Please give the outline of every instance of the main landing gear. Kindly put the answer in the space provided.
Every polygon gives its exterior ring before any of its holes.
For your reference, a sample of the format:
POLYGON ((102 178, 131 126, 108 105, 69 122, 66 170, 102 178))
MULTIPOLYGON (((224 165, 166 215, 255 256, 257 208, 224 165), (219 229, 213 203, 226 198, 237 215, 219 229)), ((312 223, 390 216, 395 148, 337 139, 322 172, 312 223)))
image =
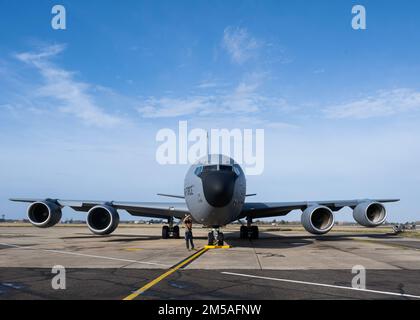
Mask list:
POLYGON ((208 237, 208 245, 213 246, 211 245, 223 246, 224 244, 224 234, 221 232, 220 232, 219 228, 213 228, 212 231, 209 232, 208 237))
POLYGON ((252 226, 252 220, 250 219, 247 220, 247 225, 242 225, 240 229, 240 239, 258 239, 259 237, 259 231, 258 226, 252 226))
POLYGON ((170 238, 179 239, 180 237, 180 230, 178 225, 175 225, 174 227, 173 218, 169 218, 168 221, 168 226, 163 226, 162 229, 162 239, 166 239, 170 238))

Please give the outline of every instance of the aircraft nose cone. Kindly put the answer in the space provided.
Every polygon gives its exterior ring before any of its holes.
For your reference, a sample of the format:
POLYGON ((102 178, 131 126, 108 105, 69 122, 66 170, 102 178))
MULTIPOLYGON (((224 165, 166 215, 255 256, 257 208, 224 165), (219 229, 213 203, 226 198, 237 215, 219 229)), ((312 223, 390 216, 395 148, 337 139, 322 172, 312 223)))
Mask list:
POLYGON ((233 197, 235 183, 236 179, 236 175, 232 172, 209 172, 207 173, 203 173, 201 176, 205 198, 210 205, 214 207, 223 207, 229 204, 233 197))

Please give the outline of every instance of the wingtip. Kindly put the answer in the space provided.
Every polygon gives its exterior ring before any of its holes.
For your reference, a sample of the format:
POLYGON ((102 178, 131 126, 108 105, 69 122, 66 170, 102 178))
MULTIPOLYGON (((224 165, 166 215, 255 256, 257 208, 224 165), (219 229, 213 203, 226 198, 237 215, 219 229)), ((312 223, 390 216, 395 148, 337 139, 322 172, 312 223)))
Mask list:
POLYGON ((391 202, 389 203, 394 202, 399 202, 402 200, 400 199, 388 199, 385 201, 382 202, 391 202))
POLYGON ((43 201, 38 199, 20 198, 9 198, 9 201, 15 202, 19 202, 30 203, 32 202, 43 201))

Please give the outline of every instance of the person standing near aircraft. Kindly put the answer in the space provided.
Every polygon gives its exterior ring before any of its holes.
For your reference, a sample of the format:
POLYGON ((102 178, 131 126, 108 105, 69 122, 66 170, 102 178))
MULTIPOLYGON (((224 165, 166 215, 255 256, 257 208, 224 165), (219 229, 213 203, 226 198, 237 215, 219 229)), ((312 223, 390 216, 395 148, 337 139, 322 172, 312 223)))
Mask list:
POLYGON ((192 219, 191 215, 186 215, 186 216, 183 221, 186 229, 185 234, 186 246, 188 250, 191 243, 191 250, 194 250, 193 236, 192 229, 192 219))

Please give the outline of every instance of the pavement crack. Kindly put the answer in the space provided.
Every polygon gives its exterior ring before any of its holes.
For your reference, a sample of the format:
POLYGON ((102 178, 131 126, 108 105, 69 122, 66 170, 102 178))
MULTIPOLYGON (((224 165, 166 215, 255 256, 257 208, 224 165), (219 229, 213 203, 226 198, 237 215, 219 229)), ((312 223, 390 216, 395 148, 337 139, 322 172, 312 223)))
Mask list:
POLYGON ((259 255, 256 251, 256 249, 252 240, 250 240, 250 244, 251 244, 255 255, 259 266, 260 271, 261 270, 263 270, 259 256, 259 255))

